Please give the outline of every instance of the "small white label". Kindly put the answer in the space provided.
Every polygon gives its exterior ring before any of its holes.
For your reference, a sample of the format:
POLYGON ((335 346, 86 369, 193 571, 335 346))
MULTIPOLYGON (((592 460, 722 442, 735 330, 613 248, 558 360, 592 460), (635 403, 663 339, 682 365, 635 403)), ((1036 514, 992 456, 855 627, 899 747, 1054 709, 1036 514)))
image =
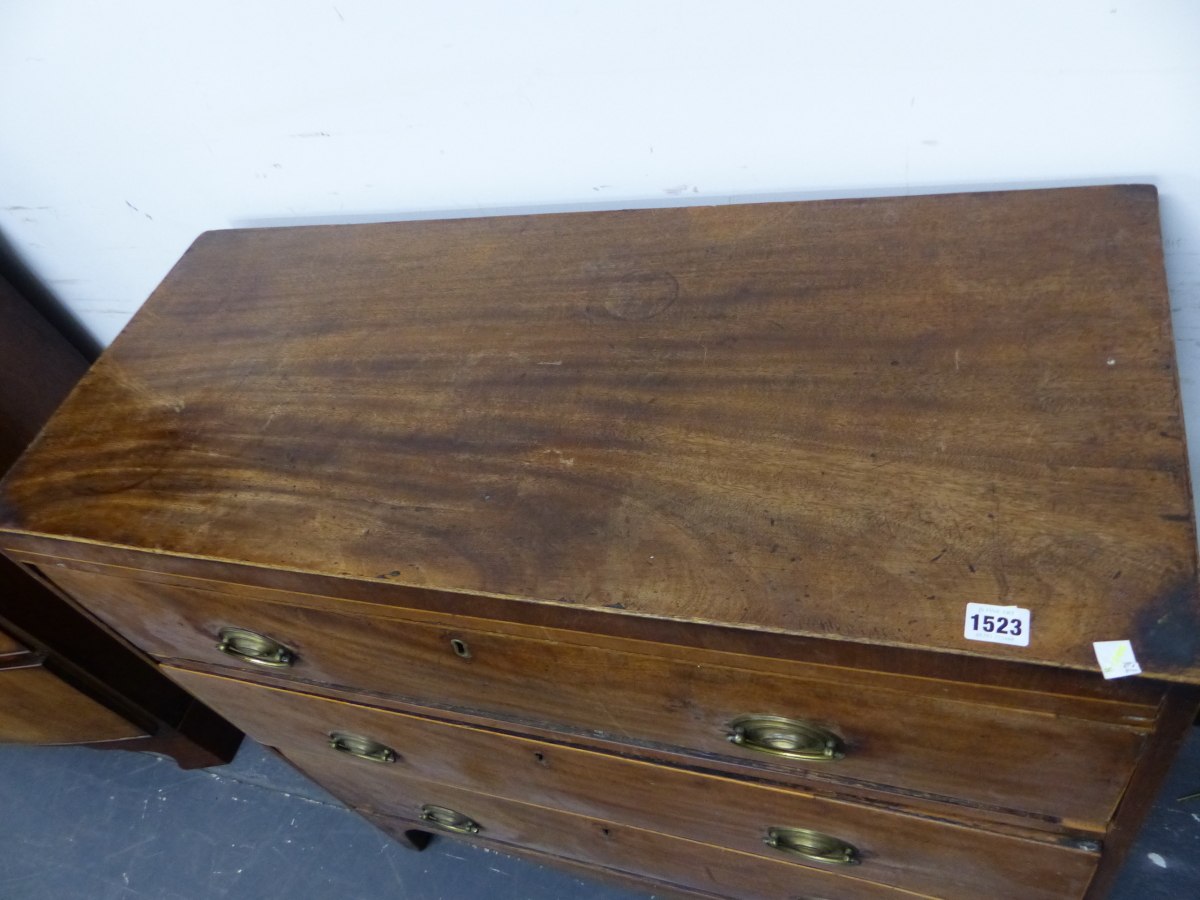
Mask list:
POLYGON ((964 633, 966 639, 999 643, 1018 646, 1028 646, 1030 630, 1030 611, 1016 606, 1003 606, 975 603, 967 603, 964 633))
POLYGON ((1113 679, 1141 674, 1141 670, 1129 640, 1117 641, 1094 642, 1093 646, 1105 679, 1113 679))

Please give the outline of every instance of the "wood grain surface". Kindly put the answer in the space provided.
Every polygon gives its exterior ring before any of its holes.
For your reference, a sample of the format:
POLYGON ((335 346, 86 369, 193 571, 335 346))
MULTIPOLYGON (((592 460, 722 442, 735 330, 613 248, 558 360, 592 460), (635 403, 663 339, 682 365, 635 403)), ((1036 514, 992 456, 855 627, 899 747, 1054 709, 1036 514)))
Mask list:
POLYGON ((241 669, 243 676, 256 679, 266 670, 218 651, 218 633, 225 627, 245 628, 283 643, 298 655, 294 666, 273 672, 316 686, 346 687, 428 706, 444 715, 469 713, 501 719, 514 728, 554 729, 577 740, 601 738, 624 743, 645 753, 663 749, 695 755, 695 764, 738 763, 769 778, 783 773, 829 783, 827 790, 893 790, 909 797, 936 798, 971 807, 979 814, 1030 816, 1040 828, 1071 819, 1103 832, 1146 739, 1149 724, 1122 721, 1129 708, 1113 703, 1108 722, 1082 718, 1072 698, 998 691, 982 696, 955 683, 874 675, 825 666, 792 673, 755 670, 754 659, 733 654, 672 656, 673 647, 633 645, 624 650, 587 646, 586 635, 543 635, 535 640, 486 631, 381 619, 242 600, 226 595, 58 569, 48 570, 59 585, 140 648, 164 661, 183 659, 241 669), (768 714, 811 722, 838 734, 846 744, 846 758, 818 763, 790 761, 735 747, 728 739, 733 719, 745 714, 768 714), (450 641, 463 640, 471 656, 466 660, 455 653, 450 641))
POLYGON ((201 235, 3 485, 3 523, 10 529, 356 578, 853 640, 1019 659, 1096 670, 1092 641, 1129 638, 1148 675, 1200 681, 1195 537, 1154 190, 1144 185, 1038 191, 218 232, 201 235), (965 602, 1015 604, 1032 610, 1032 640, 1026 649, 963 639, 965 602))
POLYGON ((146 733, 130 721, 77 690, 41 666, 24 664, 0 669, 0 743, 51 744, 88 743, 145 737, 146 733))

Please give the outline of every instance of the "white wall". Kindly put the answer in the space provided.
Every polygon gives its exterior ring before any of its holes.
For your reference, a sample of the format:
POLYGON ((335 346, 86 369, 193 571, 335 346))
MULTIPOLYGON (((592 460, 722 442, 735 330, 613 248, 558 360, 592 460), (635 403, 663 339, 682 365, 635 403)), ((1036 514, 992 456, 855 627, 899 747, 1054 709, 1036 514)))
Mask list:
POLYGON ((1200 2, 833 0, 824 3, 683 0, 497 1, 310 0, 5 0, 0 6, 0 230, 33 270, 103 343, 110 341, 199 232, 240 225, 373 220, 496 212, 842 196, 1135 181, 1158 184, 1194 467, 1200 466, 1200 2))

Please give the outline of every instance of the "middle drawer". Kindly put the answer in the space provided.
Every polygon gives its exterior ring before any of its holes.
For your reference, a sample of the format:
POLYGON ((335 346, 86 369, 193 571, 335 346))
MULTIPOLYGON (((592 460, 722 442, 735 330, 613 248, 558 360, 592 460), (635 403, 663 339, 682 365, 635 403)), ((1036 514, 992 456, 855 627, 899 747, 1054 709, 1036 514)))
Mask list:
POLYGON ((361 784, 362 797, 386 795, 391 778, 415 779, 617 823, 745 853, 813 866, 853 871, 854 877, 950 900, 1054 900, 1083 894, 1099 854, 1041 840, 1034 840, 818 796, 794 790, 718 776, 383 710, 171 667, 167 674, 261 742, 306 759, 317 753, 342 762, 361 784), (770 847, 764 841, 770 828, 796 828, 819 832, 855 848, 858 865, 814 861, 770 847), (338 735, 342 752, 331 746, 331 735, 338 735))

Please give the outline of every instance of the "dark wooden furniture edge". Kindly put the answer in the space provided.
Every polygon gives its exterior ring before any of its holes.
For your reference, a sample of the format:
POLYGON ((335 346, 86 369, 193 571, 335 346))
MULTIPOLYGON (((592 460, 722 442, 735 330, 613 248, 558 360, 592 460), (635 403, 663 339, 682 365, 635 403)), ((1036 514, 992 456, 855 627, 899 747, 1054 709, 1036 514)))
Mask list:
POLYGON ((159 733, 136 739, 95 743, 84 745, 96 750, 124 750, 156 753, 173 758, 180 769, 187 770, 225 765, 232 761, 245 736, 241 732, 208 707, 197 700, 192 700, 182 719, 172 727, 163 727, 159 733))
POLYGON ((108 645, 111 632, 78 607, 71 599, 26 567, 0 556, 0 575, 7 578, 8 589, 0 599, 0 616, 21 639, 50 656, 72 660, 73 666, 110 685, 113 691, 124 694, 147 714, 166 721, 181 719, 189 700, 167 680, 154 677, 143 680, 141 671, 149 660, 127 649, 125 643, 113 653, 108 645))
POLYGON ((133 649, 64 594, 25 567, 0 555, 0 574, 7 588, 0 600, 0 625, 44 658, 45 667, 73 687, 147 731, 147 737, 87 744, 97 749, 149 750, 173 757, 183 770, 230 763, 242 739, 242 733, 165 676, 155 663, 133 649))
MULTIPOLYGON (((37 307, 0 274, 0 325, 5 358, 0 373, 0 474, 9 469, 86 372, 90 363, 45 316, 47 309, 37 307)), ((3 240, 0 238, 0 271, 3 267, 3 240)))
MULTIPOLYGON (((131 648, 24 566, 0 557, 0 624, 29 648, 29 656, 68 685, 147 733, 144 737, 84 744, 103 749, 151 750, 173 757, 183 769, 229 763, 241 739, 241 733, 164 676, 156 665, 131 648)), ((93 341, 37 287, 34 279, 12 280, 14 258, 0 238, 0 320, 4 328, 5 365, 0 372, 0 471, 6 470, 34 438, 84 375, 96 354, 93 341), (93 352, 81 352, 80 336, 93 352)))
POLYGON ((1200 708, 1200 687, 1176 685, 1169 688, 1160 708, 1152 741, 1145 749, 1132 775, 1106 835, 1101 860, 1084 900, 1103 900, 1116 878, 1145 818, 1155 801, 1179 747, 1186 738, 1200 708))
POLYGON ((103 349, 97 340, 56 296, 44 286, 39 278, 18 255, 4 236, 0 234, 0 295, 4 294, 21 299, 33 312, 53 330, 59 343, 72 351, 82 362, 81 372, 96 360, 103 349))

